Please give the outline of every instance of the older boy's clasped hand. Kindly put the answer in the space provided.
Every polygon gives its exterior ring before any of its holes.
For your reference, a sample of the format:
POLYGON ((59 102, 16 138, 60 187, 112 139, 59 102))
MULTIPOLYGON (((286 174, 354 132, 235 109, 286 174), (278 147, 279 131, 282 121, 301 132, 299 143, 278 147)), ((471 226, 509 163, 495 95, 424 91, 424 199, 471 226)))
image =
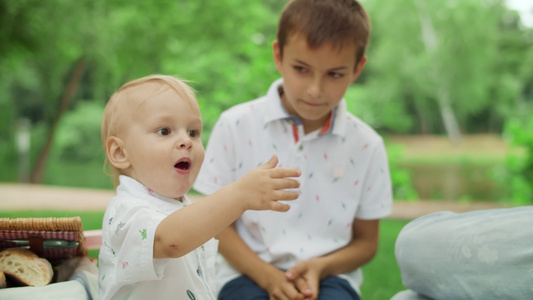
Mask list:
POLYGON ((316 300, 319 292, 319 286, 321 278, 321 266, 317 257, 312 259, 298 262, 298 263, 285 273, 286 279, 292 282, 302 295, 304 295, 307 299, 316 300))
POLYGON ((277 168, 278 160, 277 155, 273 155, 268 162, 248 173, 234 184, 234 188, 237 189, 236 195, 242 195, 244 210, 271 210, 281 212, 285 212, 291 209, 289 205, 278 202, 278 200, 296 200, 299 195, 299 191, 291 191, 286 189, 292 189, 299 188, 300 184, 298 180, 290 178, 301 176, 300 170, 289 168, 277 168))
POLYGON ((284 272, 276 267, 268 266, 262 270, 264 275, 258 283, 269 295, 269 300, 298 300, 311 299, 311 292, 309 288, 307 288, 307 283, 303 277, 300 277, 294 280, 288 280, 284 272), (300 291, 298 287, 302 288, 300 291))

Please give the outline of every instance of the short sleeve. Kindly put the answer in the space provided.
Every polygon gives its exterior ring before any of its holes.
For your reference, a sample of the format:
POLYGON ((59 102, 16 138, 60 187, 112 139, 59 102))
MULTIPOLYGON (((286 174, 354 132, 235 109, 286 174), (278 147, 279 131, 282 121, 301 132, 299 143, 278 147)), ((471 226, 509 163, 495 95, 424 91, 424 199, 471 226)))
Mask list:
POLYGON ((101 251, 106 252, 108 259, 115 261, 114 266, 114 277, 119 285, 128 285, 143 281, 160 279, 163 273, 165 264, 160 263, 154 265, 153 247, 155 238, 155 232, 159 224, 167 215, 153 211, 153 208, 138 207, 133 210, 131 206, 128 211, 122 211, 118 206, 116 210, 117 214, 110 215, 107 228, 108 238, 103 245, 101 251))
POLYGON ((388 216, 392 210, 392 187, 387 157, 385 147, 381 138, 374 148, 364 180, 364 188, 363 196, 356 214, 355 218, 370 220, 373 219, 379 219, 388 216))

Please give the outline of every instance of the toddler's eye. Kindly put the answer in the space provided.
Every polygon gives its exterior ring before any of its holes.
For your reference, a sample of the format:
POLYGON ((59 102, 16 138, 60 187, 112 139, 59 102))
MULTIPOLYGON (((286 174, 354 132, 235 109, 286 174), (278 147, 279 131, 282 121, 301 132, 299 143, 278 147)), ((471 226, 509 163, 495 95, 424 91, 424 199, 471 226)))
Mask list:
POLYGON ((170 129, 166 128, 163 128, 159 130, 158 129, 157 133, 164 136, 167 135, 171 134, 170 133, 170 129))
POLYGON ((197 137, 199 135, 199 131, 197 130, 190 130, 188 133, 190 137, 197 137))

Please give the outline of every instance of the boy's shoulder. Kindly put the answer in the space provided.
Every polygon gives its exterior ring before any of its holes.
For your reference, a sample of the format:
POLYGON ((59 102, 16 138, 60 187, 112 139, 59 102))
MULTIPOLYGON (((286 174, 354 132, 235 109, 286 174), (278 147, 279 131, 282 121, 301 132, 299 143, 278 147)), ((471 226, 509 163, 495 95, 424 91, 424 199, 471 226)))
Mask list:
POLYGON ((363 138, 377 141, 381 141, 382 139, 381 135, 372 127, 364 121, 347 110, 346 109, 344 114, 346 122, 345 127, 346 125, 346 135, 350 136, 351 135, 357 135, 363 138))

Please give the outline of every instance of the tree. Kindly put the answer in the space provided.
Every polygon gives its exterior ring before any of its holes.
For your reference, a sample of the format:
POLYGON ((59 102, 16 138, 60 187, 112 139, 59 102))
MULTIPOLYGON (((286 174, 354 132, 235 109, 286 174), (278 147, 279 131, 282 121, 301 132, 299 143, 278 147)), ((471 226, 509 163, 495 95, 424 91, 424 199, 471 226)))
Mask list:
MULTIPOLYGON (((196 87, 206 126, 206 138, 221 109, 262 94, 267 84, 276 74, 275 67, 267 68, 265 63, 271 64, 270 43, 275 32, 277 15, 285 1, 272 0, 263 2, 230 0, 220 1, 161 1, 157 2, 113 0, 48 1, 28 0, 13 1, 0 0, 0 77, 9 79, 0 83, 0 110, 11 113, 0 121, 1 128, 14 128, 18 118, 29 118, 33 129, 42 132, 32 140, 33 181, 40 183, 57 126, 64 112, 73 109, 81 101, 94 101, 104 105, 111 93, 128 80, 154 73, 174 74, 192 81, 191 85, 196 87)), ((0 159, 8 165, 15 161, 14 134, 8 130, 0 130, 2 137, 0 147, 0 159)))
POLYGON ((355 86, 351 92, 363 96, 366 103, 356 100, 352 109, 362 109, 364 114, 373 115, 374 125, 385 130, 407 133, 427 133, 456 135, 458 126, 462 132, 490 131, 500 132, 505 118, 518 111, 514 99, 520 98, 521 88, 510 83, 531 84, 531 80, 519 72, 523 67, 516 64, 517 59, 522 63, 527 54, 533 52, 533 46, 519 26, 508 21, 516 16, 504 7, 502 1, 473 1, 382 0, 365 2, 373 23, 373 31, 368 51, 369 61, 366 68, 367 76, 363 86, 355 86))
MULTIPOLYGON (((26 117, 34 123, 41 122, 50 128, 48 138, 33 169, 31 180, 36 181, 42 180, 43 169, 53 136, 54 129, 63 111, 67 109, 71 96, 75 92, 76 78, 68 84, 62 83, 72 65, 76 66, 78 79, 82 71, 82 50, 83 44, 79 37, 83 36, 84 28, 79 22, 84 20, 84 10, 90 5, 90 1, 65 2, 60 5, 51 5, 38 1, 25 0, 27 1, 0 1, 2 23, 0 37, 1 50, 3 54, 0 58, 0 65, 4 66, 0 71, 3 78, 11 78, 8 85, 1 91, 12 104, 5 104, 14 111, 13 117, 8 120, 13 123, 20 117, 26 117), (46 106, 41 102, 46 100, 46 106)), ((13 129, 13 124, 7 124, 13 129)))

